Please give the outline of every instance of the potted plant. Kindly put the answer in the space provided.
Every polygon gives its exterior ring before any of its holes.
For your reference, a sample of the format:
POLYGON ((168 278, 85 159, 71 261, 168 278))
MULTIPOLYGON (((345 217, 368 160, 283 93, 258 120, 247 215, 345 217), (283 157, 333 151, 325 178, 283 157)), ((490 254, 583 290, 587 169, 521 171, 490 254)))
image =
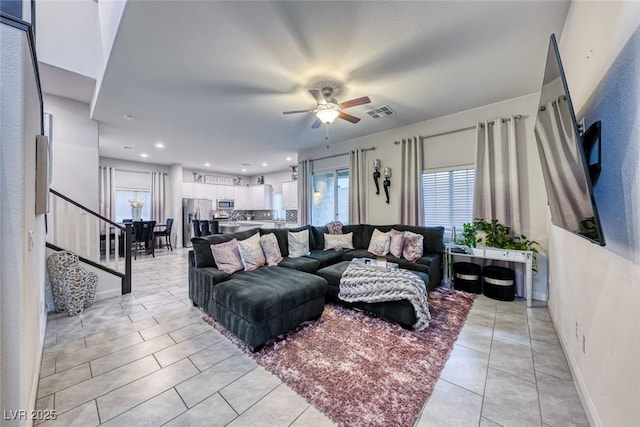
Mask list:
POLYGON ((462 235, 455 238, 455 243, 466 246, 475 247, 479 244, 486 246, 504 249, 525 250, 533 252, 533 270, 537 272, 536 265, 536 255, 538 251, 536 247, 537 242, 529 239, 523 234, 513 236, 511 228, 500 223, 494 219, 490 222, 479 218, 475 218, 472 223, 464 223, 462 235), (482 233, 482 238, 477 236, 482 233))

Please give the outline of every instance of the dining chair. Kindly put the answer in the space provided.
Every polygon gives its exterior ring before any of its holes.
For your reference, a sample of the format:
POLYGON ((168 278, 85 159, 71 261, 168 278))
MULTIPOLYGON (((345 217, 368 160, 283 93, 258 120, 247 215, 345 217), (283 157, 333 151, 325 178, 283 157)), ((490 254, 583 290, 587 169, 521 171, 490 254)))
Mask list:
POLYGON ((155 258, 154 247, 153 230, 157 221, 133 221, 132 250, 134 253, 134 259, 137 259, 137 253, 141 251, 147 254, 150 252, 155 258))
POLYGON ((207 236, 211 234, 211 232, 209 228, 209 222, 206 220, 200 220, 201 235, 203 236, 207 236))
POLYGON ((200 237, 202 236, 200 226, 200 221, 196 219, 194 219, 192 220, 193 230, 193 237, 200 237))
POLYGON ((166 221, 166 227, 162 230, 158 231, 154 231, 154 242, 156 237, 165 238, 165 243, 170 249, 172 252, 171 235, 173 222, 173 218, 168 218, 166 221))

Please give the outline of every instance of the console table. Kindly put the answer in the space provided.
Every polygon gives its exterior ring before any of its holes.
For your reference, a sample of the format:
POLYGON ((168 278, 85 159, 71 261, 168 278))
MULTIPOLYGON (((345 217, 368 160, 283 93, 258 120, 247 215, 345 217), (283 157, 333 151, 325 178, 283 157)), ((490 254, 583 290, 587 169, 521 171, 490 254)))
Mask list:
POLYGON ((525 264, 525 269, 524 288, 527 308, 532 306, 532 293, 533 283, 532 279, 533 263, 533 252, 531 251, 508 249, 503 249, 488 247, 479 247, 475 248, 451 244, 445 245, 445 284, 450 285, 452 278, 452 267, 453 263, 452 258, 454 256, 458 257, 475 258, 513 262, 517 262, 525 264), (465 252, 451 252, 455 248, 458 250, 462 250, 465 252))

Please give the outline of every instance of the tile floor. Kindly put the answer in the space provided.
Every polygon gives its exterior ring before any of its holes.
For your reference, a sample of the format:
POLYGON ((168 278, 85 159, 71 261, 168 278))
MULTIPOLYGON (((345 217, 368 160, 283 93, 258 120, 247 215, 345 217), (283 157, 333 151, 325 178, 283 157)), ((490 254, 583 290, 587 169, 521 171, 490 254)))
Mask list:
MULTIPOLYGON (((56 409, 58 416, 55 421, 45 421, 41 426, 194 426, 330 426, 331 421, 288 387, 241 352, 225 338, 202 321, 202 312, 192 306, 188 297, 187 270, 187 250, 181 249, 173 252, 157 251, 156 258, 144 256, 134 262, 133 293, 99 302, 76 318, 52 313, 48 320, 36 409, 56 409)), ((546 308, 526 309, 522 301, 507 303, 494 301, 481 296, 476 301, 431 397, 425 405, 415 426, 478 426, 482 427, 509 426, 589 426, 546 308)))

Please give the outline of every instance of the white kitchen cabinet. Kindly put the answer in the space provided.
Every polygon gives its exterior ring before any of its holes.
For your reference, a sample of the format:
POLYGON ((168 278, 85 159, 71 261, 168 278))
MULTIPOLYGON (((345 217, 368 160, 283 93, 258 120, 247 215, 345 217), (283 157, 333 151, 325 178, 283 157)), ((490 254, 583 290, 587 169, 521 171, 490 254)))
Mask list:
POLYGON ((181 194, 182 198, 194 198, 194 185, 196 185, 192 182, 182 182, 181 194))
POLYGON ((255 186, 249 186, 249 203, 250 209, 255 210, 272 210, 272 197, 273 189, 271 185, 257 185, 255 186))
POLYGON ((298 181, 291 181, 282 183, 283 193, 283 205, 284 209, 293 210, 297 209, 298 203, 298 181))
POLYGON ((251 209, 249 206, 249 186, 232 186, 233 192, 233 198, 235 202, 235 210, 247 210, 251 209))
POLYGON ((208 190, 209 190, 209 186, 208 184, 200 183, 195 183, 195 186, 194 197, 200 199, 208 199, 209 195, 208 190))

